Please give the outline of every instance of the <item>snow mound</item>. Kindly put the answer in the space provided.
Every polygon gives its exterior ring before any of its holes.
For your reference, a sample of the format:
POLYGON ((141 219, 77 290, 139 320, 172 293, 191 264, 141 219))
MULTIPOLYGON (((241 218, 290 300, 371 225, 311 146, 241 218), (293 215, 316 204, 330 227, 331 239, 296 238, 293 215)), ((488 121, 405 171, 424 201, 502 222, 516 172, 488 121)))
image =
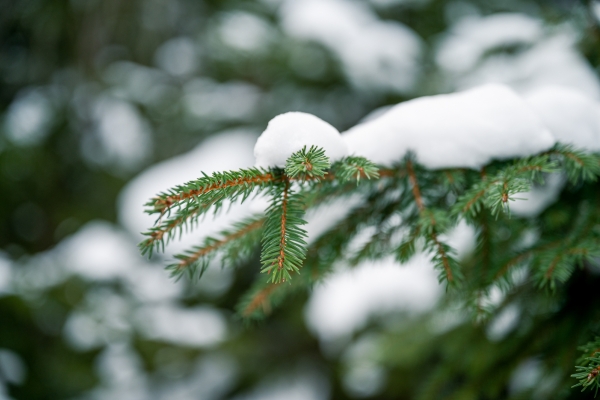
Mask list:
POLYGON ((555 139, 524 100, 506 85, 489 84, 462 92, 444 95, 429 96, 405 102, 395 106, 378 118, 356 126, 342 134, 350 153, 366 157, 374 162, 388 165, 401 160, 408 151, 413 151, 419 163, 430 169, 453 168, 464 167, 478 169, 495 159, 504 159, 526 156, 546 150, 555 143, 555 139))
POLYGON ((410 92, 417 82, 420 70, 419 60, 422 52, 422 41, 411 29, 397 22, 381 21, 366 4, 357 1, 337 0, 286 0, 280 9, 283 31, 294 37, 319 43, 328 49, 337 56, 346 75, 355 87, 365 90, 388 91, 399 93, 410 92))
POLYGON ((543 28, 541 21, 523 14, 513 13, 502 13, 483 18, 471 16, 461 20, 453 26, 449 33, 441 41, 436 58, 437 63, 444 69, 455 72, 463 72, 473 68, 482 57, 492 49, 497 49, 506 46, 532 43, 542 36, 543 28))
POLYGON ((578 32, 566 25, 550 27, 545 27, 541 20, 523 14, 513 13, 500 13, 485 17, 471 16, 461 19, 441 38, 436 48, 435 61, 444 73, 448 87, 461 90, 487 83, 500 83, 507 84, 520 93, 547 85, 559 85, 572 87, 596 99, 600 98, 600 83, 593 68, 577 49, 580 38, 578 32))
POLYGON ((555 86, 548 86, 533 91, 527 94, 525 99, 535 111, 554 136, 559 143, 571 144, 578 148, 595 152, 600 150, 600 104, 578 91, 567 87, 555 86))
POLYGON ((347 155, 347 147, 337 130, 328 123, 313 115, 299 112, 289 112, 277 116, 270 121, 266 129, 258 139, 254 148, 254 152, 257 167, 285 167, 286 160, 295 152, 300 150, 305 146, 315 145, 324 149, 327 156, 333 161, 337 160, 347 155))
POLYGON ((398 263, 391 259, 386 259, 374 262, 366 262, 352 269, 343 269, 336 271, 315 287, 305 310, 305 319, 311 329, 322 339, 329 340, 350 335, 364 326, 370 318, 401 311, 417 314, 427 311, 434 306, 442 291, 437 279, 435 270, 425 255, 421 254, 414 257, 400 268, 398 263))

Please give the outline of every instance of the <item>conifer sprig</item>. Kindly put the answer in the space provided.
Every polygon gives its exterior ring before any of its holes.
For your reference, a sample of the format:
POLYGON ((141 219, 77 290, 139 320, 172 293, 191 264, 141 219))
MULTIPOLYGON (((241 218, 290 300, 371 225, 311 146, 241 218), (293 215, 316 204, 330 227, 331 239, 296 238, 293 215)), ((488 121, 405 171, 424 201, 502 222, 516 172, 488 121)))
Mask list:
POLYGON ((572 183, 576 183, 580 181, 596 181, 600 173, 600 166, 599 157, 597 154, 589 153, 576 149, 570 145, 557 144, 548 154, 559 156, 560 160, 570 182, 572 183))
POLYGON ((552 173, 558 171, 556 162, 550 159, 548 154, 518 160, 513 164, 503 168, 491 176, 484 175, 480 181, 476 183, 461 196, 453 207, 452 213, 456 216, 463 216, 472 221, 484 206, 489 209, 496 218, 501 212, 509 213, 509 201, 514 201, 516 194, 529 191, 533 182, 543 183, 543 173, 552 173))
POLYGON ((330 167, 330 162, 323 149, 312 145, 307 151, 306 146, 288 158, 285 168, 285 174, 290 178, 295 178, 303 180, 309 179, 320 178, 324 177, 330 167))
POLYGON ((333 165, 332 170, 336 177, 343 181, 347 181, 356 180, 357 184, 359 183, 361 178, 371 179, 375 179, 379 178, 379 169, 375 164, 363 157, 349 156, 351 157, 346 157, 333 165))
POLYGON ((240 197, 242 202, 256 189, 262 189, 277 181, 278 177, 271 172, 260 168, 250 168, 237 171, 215 172, 210 176, 205 174, 200 178, 175 187, 159 195, 146 203, 146 212, 150 214, 165 214, 175 207, 179 210, 198 206, 200 214, 211 207, 219 208, 225 199, 235 202, 240 197))
POLYGON ((453 256, 454 250, 448 245, 442 242, 439 236, 447 227, 447 219, 442 212, 430 210, 426 208, 421 192, 414 166, 412 160, 408 159, 406 165, 409 180, 412 187, 412 191, 420 216, 416 231, 424 235, 425 241, 425 250, 431 250, 434 254, 432 260, 434 264, 440 270, 439 281, 446 281, 449 285, 458 283, 461 276, 458 267, 458 263, 453 256))
POLYGON ((307 223, 302 218, 304 211, 300 197, 292 190, 290 180, 285 181, 272 189, 272 201, 266 212, 266 220, 262 242, 261 262, 262 266, 261 272, 270 274, 269 282, 278 283, 284 282, 291 279, 291 273, 298 273, 304 259, 306 251, 306 231, 300 227, 307 223))
POLYGON ((596 397, 600 386, 600 357, 592 356, 585 359, 588 365, 584 366, 576 366, 576 373, 570 376, 580 381, 578 383, 572 386, 572 388, 582 386, 582 392, 589 388, 594 390, 594 397, 596 397))
POLYGON ((214 237, 210 236, 204 239, 203 244, 175 257, 178 261, 167 266, 166 270, 170 271, 172 276, 178 278, 186 272, 192 278, 200 278, 213 259, 219 254, 223 265, 234 265, 250 257, 254 251, 259 240, 262 234, 262 229, 265 221, 263 216, 259 215, 258 216, 250 217, 236 223, 229 229, 223 231, 214 237))

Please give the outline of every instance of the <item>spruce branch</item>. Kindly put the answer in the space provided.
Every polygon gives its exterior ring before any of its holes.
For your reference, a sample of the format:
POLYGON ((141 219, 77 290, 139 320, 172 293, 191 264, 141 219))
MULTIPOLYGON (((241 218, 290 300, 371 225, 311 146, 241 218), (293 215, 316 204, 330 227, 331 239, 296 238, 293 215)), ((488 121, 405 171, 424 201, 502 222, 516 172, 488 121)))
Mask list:
POLYGON ((444 231, 444 225, 447 225, 447 218, 443 212, 433 211, 426 208, 412 161, 409 158, 406 163, 406 167, 413 194, 420 216, 418 224, 420 232, 424 233, 426 244, 425 248, 433 251, 434 255, 432 260, 437 268, 441 269, 439 278, 440 282, 445 280, 449 284, 455 284, 460 276, 458 273, 458 264, 453 257, 453 249, 439 239, 439 233, 444 231))
POLYGON ((196 277, 199 279, 210 263, 218 254, 221 254, 221 263, 224 264, 234 265, 240 261, 250 257, 260 239, 264 222, 264 217, 260 216, 254 216, 243 220, 234 224, 232 228, 222 231, 215 237, 209 237, 205 238, 202 245, 197 246, 183 254, 174 256, 179 261, 168 265, 166 269, 171 272, 171 275, 178 278, 186 272, 191 277, 196 277))
POLYGON ((151 257, 154 251, 164 251, 165 245, 171 241, 178 233, 180 237, 183 233, 184 229, 188 228, 190 224, 196 223, 199 210, 199 207, 191 207, 180 211, 176 217, 168 218, 158 221, 159 226, 152 227, 149 231, 144 233, 144 235, 149 237, 138 245, 142 254, 151 257))
POLYGON ((298 272, 305 257, 306 249, 306 231, 300 227, 307 223, 302 218, 304 211, 301 200, 293 191, 289 180, 285 179, 283 183, 276 186, 272 189, 272 202, 266 211, 266 220, 262 243, 261 261, 262 265, 261 272, 270 274, 269 282, 278 283, 291 279, 291 273, 298 272))
POLYGON ((581 386, 582 388, 582 392, 588 388, 595 389, 594 397, 596 397, 600 386, 600 357, 590 356, 585 359, 588 365, 575 367, 577 372, 570 376, 580 381, 571 387, 573 388, 581 386))
POLYGON ((570 182, 574 184, 580 181, 596 181, 600 173, 600 155, 586 152, 576 149, 570 145, 557 144, 548 154, 558 156, 570 182))
POLYGON ((273 307, 272 296, 282 285, 279 283, 265 283, 267 284, 262 284, 250 291, 238 305, 237 309, 238 313, 242 318, 249 319, 258 319, 270 313, 273 307))
POLYGON ((312 145, 308 151, 305 146, 299 151, 294 153, 286 160, 285 173, 289 178, 294 178, 304 180, 309 179, 322 178, 327 174, 327 170, 330 166, 329 158, 325 154, 325 150, 312 145))
POLYGON ((357 185, 359 183, 361 178, 374 179, 379 178, 379 169, 375 164, 363 157, 350 156, 344 158, 333 165, 332 171, 336 177, 342 181, 347 181, 356 180, 357 185))
POLYGON ((176 205, 180 210, 198 206, 201 210, 212 206, 219 207, 225 198, 234 201, 241 197, 243 202, 252 192, 256 188, 264 188, 277 181, 278 177, 266 170, 257 168, 250 168, 237 171, 217 172, 209 176, 205 174, 201 178, 173 188, 159 195, 146 203, 146 212, 150 214, 158 213, 162 215, 168 212, 176 205))
POLYGON ((547 154, 521 159, 502 169, 492 176, 485 175, 464 194, 458 200, 454 206, 452 212, 455 216, 463 216, 472 221, 484 207, 489 209, 493 216, 497 217, 502 212, 510 214, 509 201, 514 201, 516 194, 529 191, 533 182, 543 183, 543 173, 553 173, 558 171, 556 162, 547 154))
POLYGON ((540 256, 539 263, 542 268, 538 268, 535 275, 541 288, 548 286, 554 290, 556 287, 556 282, 564 283, 569 279, 572 274, 575 267, 582 266, 585 261, 589 261, 595 257, 600 256, 600 241, 592 239, 586 239, 574 246, 568 242, 553 252, 549 252, 540 256))

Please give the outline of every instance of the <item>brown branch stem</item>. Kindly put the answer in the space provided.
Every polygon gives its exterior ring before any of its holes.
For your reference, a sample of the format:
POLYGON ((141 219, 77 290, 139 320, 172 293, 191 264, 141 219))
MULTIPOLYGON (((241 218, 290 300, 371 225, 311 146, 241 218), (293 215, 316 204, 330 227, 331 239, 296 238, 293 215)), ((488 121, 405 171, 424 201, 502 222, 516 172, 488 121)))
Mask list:
POLYGON ((183 269, 195 262, 200 258, 218 249, 231 241, 239 238, 252 231, 261 227, 264 223, 264 219, 260 219, 250 224, 243 228, 238 231, 226 236, 222 239, 216 242, 211 245, 201 248, 188 257, 181 261, 176 267, 178 271, 183 269))
POLYGON ((282 270, 284 265, 285 259, 286 233, 287 211, 289 191, 290 182, 287 179, 285 182, 285 187, 283 192, 282 209, 281 225, 280 248, 280 254, 278 258, 278 270, 282 270))
POLYGON ((274 283, 276 284, 270 284, 266 287, 258 292, 251 301, 248 305, 242 312, 243 316, 247 317, 260 307, 262 306, 264 312, 268 314, 270 307, 268 301, 269 297, 272 293, 280 284, 274 283))
MULTIPOLYGON (((411 161, 408 161, 406 165, 407 171, 412 187, 412 192, 420 212, 422 216, 426 210, 419 186, 417 178, 411 161)), ((430 234, 431 239, 435 243, 439 255, 440 255, 448 281, 452 282, 454 278, 450 266, 447 254, 442 244, 438 239, 436 232, 434 230, 430 234)), ((433 226, 437 225, 432 213, 430 217, 433 226)))

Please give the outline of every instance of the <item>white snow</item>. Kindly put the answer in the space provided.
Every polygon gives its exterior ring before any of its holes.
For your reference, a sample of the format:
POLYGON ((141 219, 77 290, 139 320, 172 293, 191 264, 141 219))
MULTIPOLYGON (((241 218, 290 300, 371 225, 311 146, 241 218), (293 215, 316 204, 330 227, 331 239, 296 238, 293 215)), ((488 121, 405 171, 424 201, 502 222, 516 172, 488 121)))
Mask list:
POLYGON ((397 22, 381 21, 364 2, 342 0, 286 0, 280 8, 281 24, 285 32, 296 38, 314 41, 326 47, 336 55, 350 81, 358 88, 369 90, 404 93, 413 89, 418 78, 420 69, 419 62, 422 50, 421 40, 411 29, 397 22))
POLYGON ((156 50, 155 57, 155 62, 160 68, 173 75, 178 76, 186 76, 191 74, 197 69, 199 57, 197 49, 198 45, 191 39, 187 37, 177 37, 167 41, 156 50))
POLYGON ((150 126, 135 106, 128 102, 110 95, 101 95, 93 106, 92 114, 94 122, 93 133, 83 136, 82 145, 82 151, 87 161, 111 168, 117 167, 126 170, 133 170, 146 160, 152 151, 153 145, 150 126))
POLYGON ((342 134, 351 154, 361 155, 380 164, 391 164, 400 160, 409 151, 414 151, 419 163, 431 169, 464 167, 478 169, 495 159, 504 159, 531 155, 550 148, 555 142, 554 138, 520 96, 504 85, 488 84, 467 91, 451 94, 424 97, 398 104, 378 118, 356 126, 342 134))
POLYGON ((473 68, 484 54, 492 49, 510 45, 527 44, 532 43, 542 35, 543 31, 541 21, 522 14, 512 13, 500 13, 484 18, 470 16, 463 19, 454 25, 441 42, 436 57, 437 63, 444 69, 457 72, 463 72, 473 68))
POLYGON ((305 311, 305 317, 310 327, 321 339, 328 340, 348 335, 365 325, 371 316, 402 310, 409 311, 413 313, 424 312, 433 306, 441 294, 442 289, 437 280, 437 274, 425 255, 416 256, 408 262, 401 266, 393 260, 384 260, 377 262, 367 262, 353 269, 345 269, 337 271, 315 287, 313 293, 305 311))
POLYGON ((86 225, 75 234, 62 241, 53 253, 57 260, 69 270, 91 280, 101 280, 110 279, 122 276, 134 266, 143 261, 129 237, 123 232, 105 221, 92 221, 86 225))
POLYGON ((559 143, 571 144, 578 148, 593 151, 600 151, 600 103, 580 92, 569 87, 555 86, 544 86, 525 95, 525 99, 535 111, 554 136, 559 143))
POLYGON ((6 255, 2 252, 0 252, 0 297, 4 296, 3 295, 11 292, 11 284, 13 273, 13 267, 11 262, 6 255))
POLYGON ((142 334, 151 339, 160 340, 176 344, 194 347, 204 347, 216 344, 225 338, 227 330, 225 319, 221 312, 209 307, 198 307, 185 309, 174 305, 164 304, 158 306, 146 307, 138 310, 136 321, 142 334))
POLYGON ((557 200, 560 193, 566 183, 566 177, 561 174, 548 174, 543 185, 534 185, 529 192, 519 193, 514 196, 515 201, 510 203, 510 210, 512 214, 521 217, 533 217, 538 215, 557 200))
POLYGON ((244 121, 252 118, 255 114, 260 104, 262 96, 261 92, 258 87, 249 83, 240 81, 231 81, 224 83, 218 83, 208 78, 197 78, 185 84, 183 102, 186 110, 193 116, 198 118, 203 122, 212 120, 217 121, 244 121))
POLYGON ((260 17, 255 14, 241 11, 228 12, 221 16, 218 28, 218 34, 222 42, 232 48, 243 51, 265 53, 268 49, 268 44, 272 41, 274 34, 273 29, 265 19, 260 17))
POLYGON ((313 115, 299 112, 290 112, 276 116, 270 121, 266 129, 258 139, 254 148, 254 154, 256 158, 256 167, 285 167, 286 160, 295 152, 301 150, 305 145, 308 149, 312 144, 322 148, 332 162, 337 160, 347 155, 347 147, 336 128, 328 123, 313 115))
POLYGON ((34 145, 42 141, 49 132, 50 125, 53 119, 53 114, 52 103, 44 91, 38 88, 35 89, 27 88, 18 93, 15 99, 8 108, 4 122, 5 134, 10 141, 19 146, 25 146, 34 145))
POLYGON ((576 48, 580 37, 573 28, 566 25, 550 27, 542 25, 541 21, 523 14, 509 13, 482 17, 474 15, 461 19, 440 40, 435 56, 437 63, 444 73, 448 87, 454 89, 465 89, 487 83, 503 83, 522 93, 546 85, 558 85, 567 86, 577 89, 593 98, 600 98, 600 83, 593 69, 576 48), (505 51, 513 46, 512 51, 505 51))

